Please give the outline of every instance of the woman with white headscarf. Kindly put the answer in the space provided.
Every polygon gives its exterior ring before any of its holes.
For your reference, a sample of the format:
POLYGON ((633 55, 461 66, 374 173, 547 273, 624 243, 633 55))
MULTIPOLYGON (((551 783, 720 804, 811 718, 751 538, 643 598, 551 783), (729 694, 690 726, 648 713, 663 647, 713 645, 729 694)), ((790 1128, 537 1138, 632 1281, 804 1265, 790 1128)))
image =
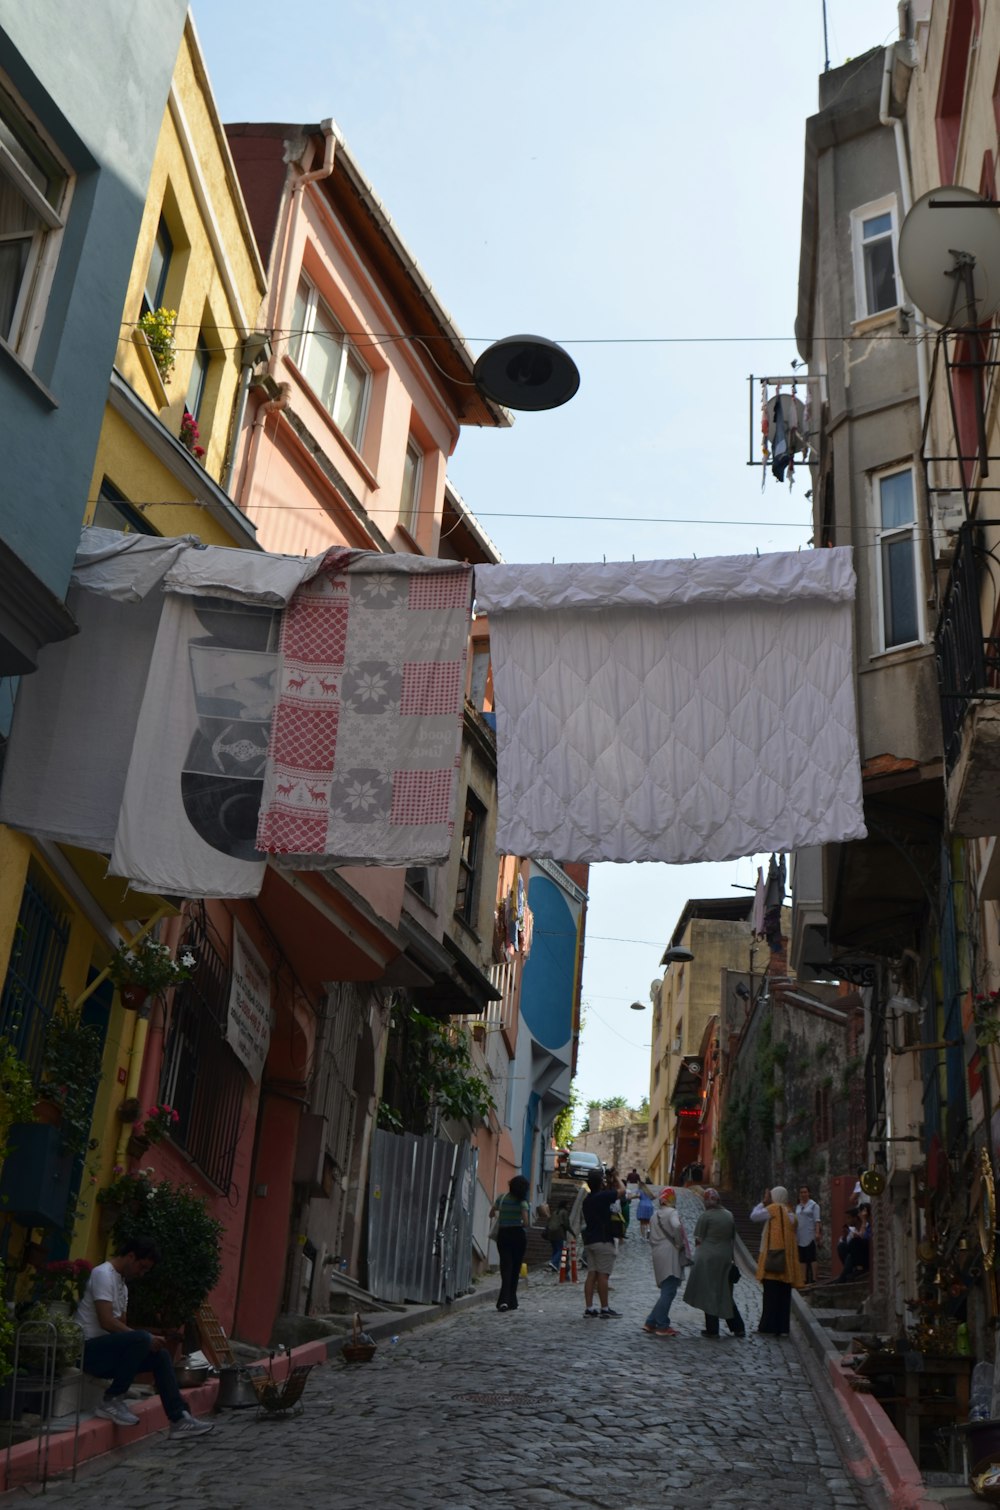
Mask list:
POLYGON ((684 1264, 691 1262, 687 1237, 676 1208, 676 1191, 671 1187, 664 1187, 660 1194, 658 1206, 651 1217, 649 1236, 654 1276, 660 1292, 657 1302, 647 1317, 643 1327, 644 1332, 664 1338, 678 1336, 677 1331, 670 1324, 670 1310, 681 1280, 684 1264))
POLYGON ((763 1287, 762 1310, 758 1333, 766 1336, 785 1337, 790 1331, 791 1290, 802 1286, 803 1280, 796 1237, 796 1218, 789 1205, 786 1187, 777 1186, 763 1192, 762 1199, 750 1214, 751 1219, 764 1225, 756 1273, 763 1287))

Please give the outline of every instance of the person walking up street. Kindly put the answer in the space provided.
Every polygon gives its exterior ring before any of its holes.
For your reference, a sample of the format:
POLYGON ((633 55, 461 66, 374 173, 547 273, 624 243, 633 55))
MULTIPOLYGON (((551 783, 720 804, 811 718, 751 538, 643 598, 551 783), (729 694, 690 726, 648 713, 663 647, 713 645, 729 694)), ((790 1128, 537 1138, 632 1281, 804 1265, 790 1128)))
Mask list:
POLYGON ((502 1196, 491 1209, 491 1215, 497 1218, 496 1244, 498 1249, 501 1283, 497 1306, 498 1313, 518 1309, 517 1293, 518 1281, 527 1243, 526 1230, 530 1222, 530 1209, 527 1199, 530 1188, 528 1180, 519 1174, 510 1180, 507 1195, 502 1196))
POLYGON ((758 1333, 765 1336, 786 1337, 790 1332, 791 1290, 802 1286, 802 1275, 796 1238, 795 1216, 788 1206, 788 1193, 785 1187, 777 1186, 763 1192, 762 1199, 750 1214, 751 1219, 764 1225, 756 1272, 763 1289, 762 1310, 758 1333))
POLYGON ((624 1191, 622 1184, 612 1173, 609 1177, 614 1182, 606 1185, 604 1174, 595 1170, 586 1178, 590 1193, 584 1199, 582 1209, 584 1255, 587 1267, 585 1286, 585 1318, 616 1319, 622 1314, 609 1306, 609 1280, 614 1268, 616 1255, 616 1232, 615 1219, 621 1220, 621 1201, 624 1191), (600 1308, 594 1304, 595 1288, 600 1302, 600 1308))
POLYGON ((92 1270, 74 1318, 84 1334, 83 1368, 86 1373, 111 1381, 95 1414, 125 1428, 139 1426, 141 1418, 128 1408, 125 1397, 137 1373, 151 1372, 165 1413, 170 1423, 170 1439, 191 1440, 213 1431, 214 1423, 192 1417, 179 1390, 173 1365, 163 1337, 150 1331, 133 1329, 127 1324, 128 1282, 140 1279, 156 1265, 160 1255, 153 1239, 141 1236, 122 1242, 118 1253, 92 1270))
POLYGON ((797 1247, 799 1259, 804 1269, 805 1283, 810 1286, 814 1281, 814 1264, 817 1258, 817 1246, 821 1240, 821 1213, 819 1205, 810 1195, 808 1187, 804 1185, 799 1189, 799 1201, 795 1208, 797 1247))
POLYGON ((641 1237, 648 1241, 650 1237, 650 1225, 655 1210, 652 1196, 647 1187, 643 1185, 638 1196, 637 1207, 637 1218, 639 1225, 641 1237))
POLYGON ((676 1191, 671 1187, 665 1187, 660 1193, 660 1204, 648 1225, 654 1278, 659 1288, 659 1296, 643 1325, 643 1332, 661 1337, 674 1337, 679 1334, 671 1325, 670 1317, 671 1307, 681 1280, 685 1260, 690 1261, 686 1234, 676 1209, 676 1191))
POLYGON ((558 1274, 561 1266, 563 1248, 570 1235, 575 1235, 571 1223, 569 1202, 563 1198, 549 1217, 545 1227, 545 1235, 552 1247, 552 1252, 549 1267, 558 1274))
POLYGON ((720 1334, 719 1321, 724 1318, 731 1333, 738 1337, 745 1337, 745 1325, 734 1300, 732 1272, 734 1265, 735 1221, 731 1213, 722 1207, 718 1191, 708 1186, 702 1192, 705 1208, 695 1226, 696 1255, 687 1282, 684 1298, 686 1304, 702 1309, 705 1314, 705 1327, 701 1336, 708 1338, 718 1338, 720 1334))

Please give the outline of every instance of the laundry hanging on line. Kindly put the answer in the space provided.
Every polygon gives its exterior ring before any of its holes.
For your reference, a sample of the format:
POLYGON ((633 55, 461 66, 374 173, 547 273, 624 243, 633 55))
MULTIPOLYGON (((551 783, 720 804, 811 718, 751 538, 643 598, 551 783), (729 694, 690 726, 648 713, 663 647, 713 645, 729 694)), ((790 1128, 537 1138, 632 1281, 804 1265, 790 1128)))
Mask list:
POLYGON ((662 562, 476 567, 476 608, 488 614, 497 717, 498 849, 502 852, 585 862, 720 860, 865 837, 852 669, 854 573, 849 547, 820 551, 662 562))

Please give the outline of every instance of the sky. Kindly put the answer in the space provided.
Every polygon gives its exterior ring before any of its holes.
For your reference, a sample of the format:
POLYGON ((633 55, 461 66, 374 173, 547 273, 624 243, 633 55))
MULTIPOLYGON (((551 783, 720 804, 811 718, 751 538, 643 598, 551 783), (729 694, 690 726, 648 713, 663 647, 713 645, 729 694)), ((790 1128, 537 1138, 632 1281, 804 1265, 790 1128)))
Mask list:
MULTIPOLYGON (((793 362, 805 118, 816 110, 825 53, 822 0, 798 0, 779 8, 733 0, 698 7, 678 0, 626 0, 613 11, 597 0, 354 0, 287 13, 260 0, 193 0, 193 13, 222 120, 313 123, 332 116, 409 249, 476 354, 504 335, 536 333, 563 343, 581 371, 580 392, 561 410, 519 415, 510 431, 464 429, 449 469, 452 481, 508 562, 686 558, 808 548, 808 472, 800 467, 791 491, 751 465, 749 375, 789 377, 793 362)), ((688 897, 733 897, 733 886, 752 887, 760 857, 722 865, 598 865, 591 869, 577 1088, 583 1103, 620 1094, 639 1105, 649 1088, 650 982, 688 897)), ((829 59, 834 68, 898 36, 896 0, 826 0, 829 59)))

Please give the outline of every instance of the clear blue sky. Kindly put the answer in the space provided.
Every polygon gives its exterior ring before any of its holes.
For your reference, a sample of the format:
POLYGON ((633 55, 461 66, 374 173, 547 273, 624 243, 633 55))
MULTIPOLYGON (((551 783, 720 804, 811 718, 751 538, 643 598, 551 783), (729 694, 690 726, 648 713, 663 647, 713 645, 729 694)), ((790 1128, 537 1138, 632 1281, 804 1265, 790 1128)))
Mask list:
MULTIPOLYGON (((565 343, 582 372, 580 393, 561 411, 520 415, 510 432, 464 431, 450 468, 453 481, 509 562, 666 558, 798 549, 809 541, 808 475, 801 470, 792 493, 749 467, 748 374, 787 374, 793 357, 805 118, 815 110, 824 54, 821 0, 797 0, 780 7, 729 0, 698 6, 675 0, 632 0, 615 10, 593 0, 343 0, 303 12, 253 0, 194 0, 194 16, 223 119, 311 123, 333 115, 408 246, 476 352, 503 335, 533 331, 565 343)), ((755 866, 749 861, 723 866, 602 866, 593 868, 584 985, 586 1020, 577 1084, 585 1101, 622 1093, 636 1104, 648 1090, 649 1015, 627 1010, 632 999, 646 1000, 663 950, 687 897, 730 895, 733 882, 752 884, 755 866)), ((833 67, 897 36, 896 0, 828 0, 829 53, 833 67)))

